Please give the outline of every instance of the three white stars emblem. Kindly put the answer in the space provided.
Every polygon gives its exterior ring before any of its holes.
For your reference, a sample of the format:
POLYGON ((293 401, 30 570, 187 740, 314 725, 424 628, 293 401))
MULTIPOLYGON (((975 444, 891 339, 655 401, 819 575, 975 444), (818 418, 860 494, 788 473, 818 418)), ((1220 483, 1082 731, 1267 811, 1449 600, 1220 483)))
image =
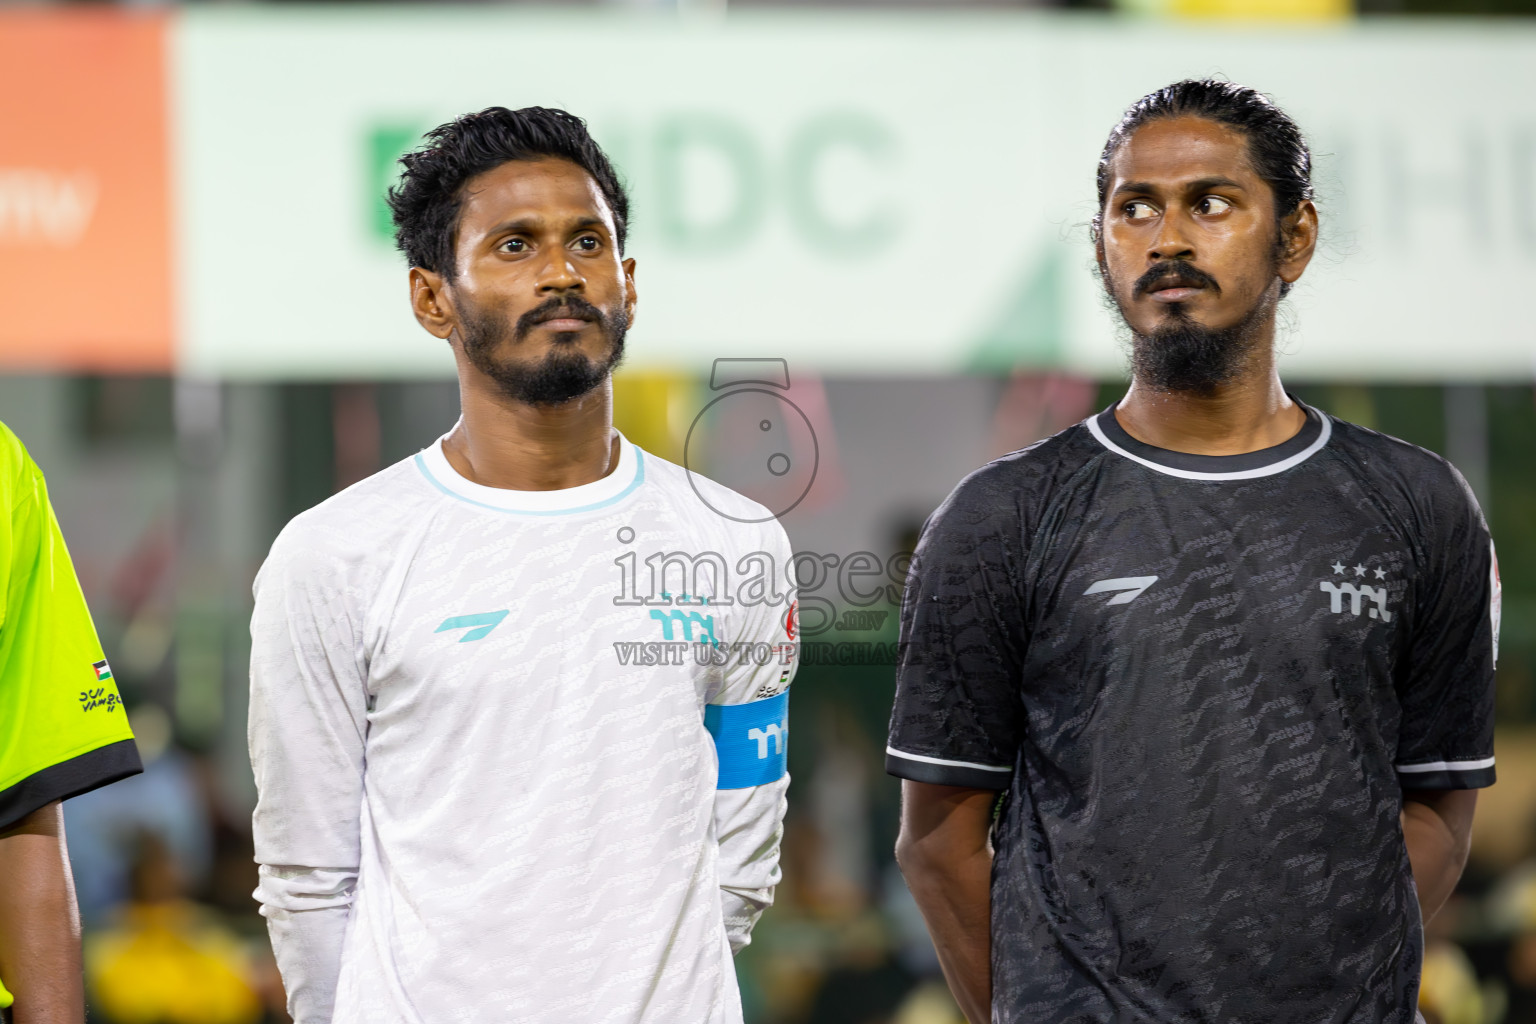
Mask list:
POLYGON ((1369 570, 1362 564, 1357 564, 1351 568, 1337 561, 1330 566, 1335 575, 1341 575, 1352 568, 1356 577, 1364 577, 1368 571, 1372 573, 1377 580, 1384 580, 1387 574, 1384 569, 1378 568, 1369 570))

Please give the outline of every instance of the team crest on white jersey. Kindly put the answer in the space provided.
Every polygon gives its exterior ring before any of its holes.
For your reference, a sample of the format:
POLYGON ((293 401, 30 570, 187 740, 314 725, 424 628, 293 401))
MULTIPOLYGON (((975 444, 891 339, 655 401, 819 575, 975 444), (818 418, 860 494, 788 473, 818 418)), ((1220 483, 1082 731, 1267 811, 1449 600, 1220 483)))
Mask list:
POLYGON ((1386 571, 1380 568, 1369 569, 1363 564, 1348 566, 1336 561, 1330 567, 1334 576, 1342 576, 1343 580, 1325 580, 1320 582, 1319 589, 1330 596, 1330 611, 1335 614, 1348 613, 1358 617, 1364 609, 1369 618, 1387 623, 1392 622, 1392 614, 1387 608, 1388 591, 1385 583, 1386 571))

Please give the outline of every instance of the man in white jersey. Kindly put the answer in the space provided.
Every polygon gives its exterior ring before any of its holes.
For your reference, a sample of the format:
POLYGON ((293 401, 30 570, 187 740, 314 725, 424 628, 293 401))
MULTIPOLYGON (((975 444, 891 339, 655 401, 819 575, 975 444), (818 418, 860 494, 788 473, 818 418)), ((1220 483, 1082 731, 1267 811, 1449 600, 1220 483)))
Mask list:
POLYGON ((489 108, 434 129, 389 196, 418 322, 453 348, 463 416, 439 442, 301 514, 281 533, 256 581, 249 744, 260 798, 253 818, 261 901, 296 1024, 483 1022, 730 1024, 742 1019, 732 960, 773 895, 785 798, 785 715, 794 654, 788 539, 762 506, 687 472, 636 448, 611 427, 611 380, 636 303, 633 259, 622 258, 628 202, 611 166, 578 119, 558 110, 489 108), (751 577, 737 589, 727 571, 751 577))

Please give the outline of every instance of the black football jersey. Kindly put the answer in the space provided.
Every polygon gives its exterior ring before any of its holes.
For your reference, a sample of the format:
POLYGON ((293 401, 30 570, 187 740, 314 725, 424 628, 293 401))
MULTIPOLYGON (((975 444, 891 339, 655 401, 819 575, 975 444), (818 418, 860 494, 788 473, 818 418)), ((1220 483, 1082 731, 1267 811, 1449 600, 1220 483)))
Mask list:
POLYGON ((1230 457, 1163 451, 1129 437, 1110 410, 967 476, 926 524, 907 584, 887 770, 909 780, 1003 791, 991 888, 994 1024, 1413 1022, 1422 957, 1421 918, 1399 819, 1403 789, 1481 788, 1494 782, 1493 717, 1499 582, 1490 537, 1473 495, 1451 464, 1420 448, 1310 410, 1300 434, 1274 448, 1230 457))

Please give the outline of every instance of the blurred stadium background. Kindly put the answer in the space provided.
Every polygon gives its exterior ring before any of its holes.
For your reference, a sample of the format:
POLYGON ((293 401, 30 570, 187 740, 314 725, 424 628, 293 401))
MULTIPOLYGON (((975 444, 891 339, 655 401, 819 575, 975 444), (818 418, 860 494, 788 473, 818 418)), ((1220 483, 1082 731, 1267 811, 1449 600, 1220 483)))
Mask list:
POLYGON ((807 638, 832 653, 803 669, 794 688, 793 785, 779 901, 738 963, 753 1024, 955 1024, 923 927, 891 861, 899 788, 881 769, 895 624, 880 572, 898 573, 923 519, 966 471, 1102 409, 1124 385, 1122 341, 1096 292, 1087 237, 1097 150, 1125 104, 1169 80, 1218 73, 1269 92, 1311 132, 1325 229, 1322 253, 1287 305, 1282 372, 1305 401, 1448 455, 1474 484, 1500 547, 1505 595, 1500 687, 1500 784, 1484 795, 1462 892, 1433 925, 1423 1008, 1439 1024, 1536 1022, 1536 333, 1529 312, 1536 272, 1536 1, 1528 0, 1248 0, 1115 0, 1109 3, 637 0, 556 5, 30 4, 0 9, 0 412, 41 464, 150 769, 142 777, 70 803, 66 816, 86 930, 93 1019, 111 1024, 250 1024, 287 1019, 254 902, 244 724, 251 577, 287 518, 438 437, 458 413, 450 354, 413 324, 381 197, 397 155, 433 124, 486 105, 561 105, 587 118, 632 185, 641 306, 616 391, 619 427, 643 446, 747 488, 762 485, 718 418, 689 443, 717 357, 783 358, 815 443, 797 448, 793 486, 815 479, 784 523, 802 560, 807 638))

